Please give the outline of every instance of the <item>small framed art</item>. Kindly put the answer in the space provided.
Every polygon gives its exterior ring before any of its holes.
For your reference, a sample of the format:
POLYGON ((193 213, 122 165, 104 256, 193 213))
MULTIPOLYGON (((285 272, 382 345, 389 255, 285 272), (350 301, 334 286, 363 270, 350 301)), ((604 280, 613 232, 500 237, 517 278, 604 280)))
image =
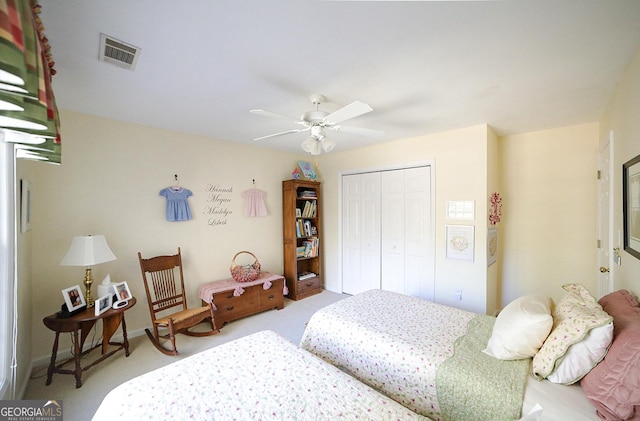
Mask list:
POLYGON ((108 294, 101 297, 95 301, 95 315, 98 316, 111 308, 112 304, 112 299, 113 295, 112 294, 108 294))
POLYGON ((62 294, 69 313, 80 309, 86 306, 85 298, 79 285, 74 286, 62 290, 62 294))
POLYGON ((497 227, 489 227, 487 237, 487 265, 490 266, 497 261, 498 247, 498 234, 497 227))
POLYGON ((469 261, 474 261, 474 226, 458 225, 446 225, 446 257, 449 259, 453 259, 469 261))

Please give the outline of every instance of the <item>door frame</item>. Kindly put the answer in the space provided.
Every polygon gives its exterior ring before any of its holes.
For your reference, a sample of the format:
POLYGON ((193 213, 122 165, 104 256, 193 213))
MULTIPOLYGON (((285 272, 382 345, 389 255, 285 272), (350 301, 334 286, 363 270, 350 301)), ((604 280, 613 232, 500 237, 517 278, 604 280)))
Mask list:
POLYGON ((339 179, 338 188, 338 228, 339 232, 338 241, 338 268, 340 280, 340 291, 342 292, 344 288, 343 269, 343 217, 342 213, 343 199, 343 176, 362 174, 366 173, 399 170, 421 167, 430 167, 430 229, 433 234, 430 245, 433 255, 434 266, 433 269, 433 278, 435 279, 436 268, 435 259, 436 255, 435 240, 435 200, 436 196, 435 191, 435 173, 435 160, 430 159, 414 162, 361 168, 347 169, 338 172, 339 179))

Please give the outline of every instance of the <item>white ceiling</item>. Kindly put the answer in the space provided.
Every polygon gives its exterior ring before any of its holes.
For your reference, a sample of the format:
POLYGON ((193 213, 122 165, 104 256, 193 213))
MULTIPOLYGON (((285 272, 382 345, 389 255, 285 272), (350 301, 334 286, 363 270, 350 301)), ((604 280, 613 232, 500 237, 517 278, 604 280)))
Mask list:
POLYGON ((319 109, 331 112, 357 99, 371 105, 374 110, 343 125, 384 130, 387 135, 377 140, 329 132, 340 150, 487 123, 503 135, 597 121, 623 72, 640 43, 640 0, 605 0, 405 1, 230 0, 40 0, 46 34, 50 41, 57 72, 53 84, 59 108, 222 140, 300 152, 305 133, 290 134, 255 143, 253 138, 300 127, 287 122, 249 113, 254 107, 296 117, 313 108, 308 95, 318 93, 328 97, 319 109), (142 49, 134 72, 98 60, 100 32, 142 49))

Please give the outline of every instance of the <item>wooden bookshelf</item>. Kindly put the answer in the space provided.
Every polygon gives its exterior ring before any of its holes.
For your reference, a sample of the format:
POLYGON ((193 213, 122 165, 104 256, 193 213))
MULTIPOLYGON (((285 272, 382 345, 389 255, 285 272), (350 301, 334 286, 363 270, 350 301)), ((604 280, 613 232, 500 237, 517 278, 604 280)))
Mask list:
POLYGON ((288 297, 294 300, 299 300, 318 293, 322 291, 324 287, 321 259, 321 199, 320 182, 304 180, 284 180, 283 185, 283 239, 284 273, 289 291, 288 297))

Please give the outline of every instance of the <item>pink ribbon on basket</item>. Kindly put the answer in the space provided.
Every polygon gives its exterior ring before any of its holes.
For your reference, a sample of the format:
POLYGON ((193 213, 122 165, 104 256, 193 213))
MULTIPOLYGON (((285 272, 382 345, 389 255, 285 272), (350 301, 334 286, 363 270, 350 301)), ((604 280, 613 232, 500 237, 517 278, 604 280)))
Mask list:
POLYGON ((239 286, 234 289, 234 294, 233 292, 234 297, 238 297, 242 295, 245 291, 242 287, 239 286))

